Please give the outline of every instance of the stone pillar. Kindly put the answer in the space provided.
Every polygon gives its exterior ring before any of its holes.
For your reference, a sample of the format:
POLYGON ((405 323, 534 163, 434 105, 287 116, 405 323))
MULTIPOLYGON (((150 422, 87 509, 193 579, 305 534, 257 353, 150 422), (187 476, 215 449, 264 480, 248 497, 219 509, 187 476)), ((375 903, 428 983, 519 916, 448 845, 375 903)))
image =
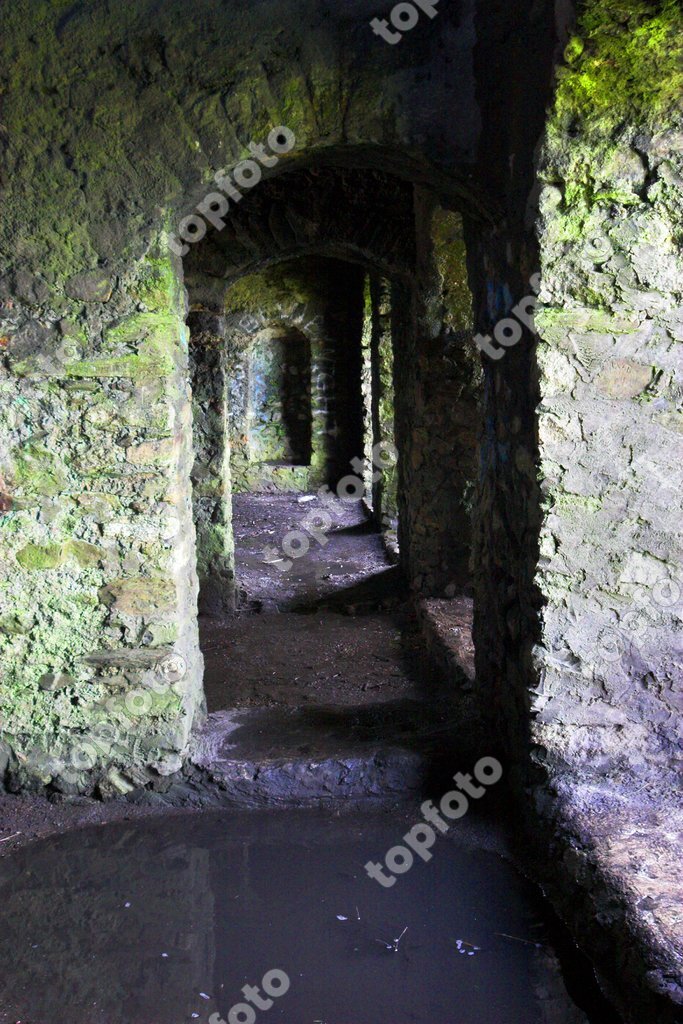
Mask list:
POLYGON ((232 488, 227 404, 228 390, 226 378, 225 325, 222 319, 212 314, 196 313, 190 316, 191 340, 191 366, 194 428, 193 507, 197 541, 197 566, 200 586, 199 609, 202 614, 218 616, 235 610, 235 566, 232 524, 232 488))
POLYGON ((471 576, 472 522, 481 404, 481 375, 479 355, 471 340, 471 321, 463 320, 470 302, 467 286, 461 223, 457 216, 438 209, 431 198, 417 189, 416 218, 418 233, 417 286, 410 297, 405 286, 395 286, 392 298, 396 391, 396 431, 400 455, 401 505, 398 524, 401 550, 406 556, 411 586, 426 596, 449 596, 469 590, 471 576))
MULTIPOLYGON (((371 324, 373 446, 386 445, 388 450, 395 446, 394 412, 394 358, 391 325, 391 304, 389 283, 373 275, 370 279, 371 324)), ((379 476, 373 486, 373 507, 376 519, 385 534, 394 537, 398 524, 398 466, 387 461, 386 465, 375 467, 379 476)))
POLYGON ((4 667, 0 700, 3 744, 11 785, 48 785, 65 792, 100 792, 107 795, 161 780, 180 768, 192 725, 203 704, 196 620, 197 585, 190 485, 192 432, 184 303, 179 286, 179 268, 165 253, 162 243, 128 270, 125 290, 100 271, 79 273, 65 283, 70 302, 55 300, 69 315, 42 323, 23 302, 4 304, 13 314, 3 322, 7 353, 0 372, 3 502, 0 530, 0 658, 4 667))

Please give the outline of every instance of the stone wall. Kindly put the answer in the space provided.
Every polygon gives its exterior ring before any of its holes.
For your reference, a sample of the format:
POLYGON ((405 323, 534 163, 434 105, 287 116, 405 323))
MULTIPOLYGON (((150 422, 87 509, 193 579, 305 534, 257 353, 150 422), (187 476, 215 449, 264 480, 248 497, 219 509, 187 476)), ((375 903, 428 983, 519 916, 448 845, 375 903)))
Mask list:
POLYGON ((284 491, 306 490, 315 485, 315 477, 310 468, 317 463, 319 453, 313 451, 313 438, 319 436, 318 423, 314 424, 312 386, 314 371, 310 339, 300 331, 267 325, 239 348, 233 341, 226 354, 225 371, 229 393, 229 411, 227 427, 230 437, 233 487, 235 492, 284 491))
POLYGON ((677 4, 585 4, 558 76, 556 97, 537 156, 539 180, 530 193, 515 267, 506 266, 499 236, 475 231, 467 239, 478 326, 494 343, 495 358, 484 357, 487 401, 477 519, 475 629, 479 699, 490 709, 495 739, 509 759, 513 784, 528 800, 520 806, 540 864, 551 840, 554 864, 540 869, 556 904, 594 953, 607 988, 628 1019, 677 1020, 680 1014, 680 949, 676 949, 671 879, 675 857, 665 838, 680 830, 673 799, 680 762, 680 547, 680 425, 680 362, 674 357, 681 333, 680 189, 681 20, 677 4), (510 324, 537 303, 534 332, 510 324), (539 247, 523 233, 535 219, 539 247))
POLYGON ((231 509, 232 492, 231 453, 229 428, 228 383, 225 367, 225 345, 226 323, 224 318, 211 313, 193 312, 188 319, 190 334, 190 374, 192 394, 194 463, 192 473, 193 513, 197 537, 197 570, 199 585, 199 610, 201 614, 220 615, 235 609, 235 556, 231 509))
POLYGON ((568 49, 541 161, 540 222, 542 281, 538 314, 539 420, 543 507, 537 584, 545 600, 542 641, 535 656, 541 684, 532 692, 536 739, 555 758, 604 775, 637 773, 638 784, 666 790, 668 772, 675 774, 680 735, 677 720, 683 705, 681 536, 682 431, 680 343, 683 339, 683 261, 680 245, 683 157, 681 14, 675 5, 633 6, 630 19, 618 20, 615 6, 589 6, 568 49))
POLYGON ((651 780, 673 768, 680 596, 675 567, 680 537, 674 491, 678 481, 680 383, 677 379, 675 345, 680 339, 681 271, 677 208, 680 201, 680 120, 672 101, 679 84, 677 13, 667 4, 648 12, 636 3, 625 20, 613 5, 588 5, 570 44, 538 161, 538 179, 508 254, 518 253, 513 266, 506 261, 499 233, 468 228, 468 254, 477 325, 492 341, 496 357, 484 356, 487 415, 483 435, 477 517, 475 633, 478 641, 478 678, 506 744, 524 760, 531 745, 538 768, 586 770, 601 778, 645 772, 651 780), (646 37, 650 42, 638 74, 628 71, 646 37), (540 252, 525 230, 535 220, 540 252), (659 59, 671 69, 665 77, 656 72, 659 59), (526 329, 537 304, 534 330, 526 329))
POLYGON ((125 284, 101 272, 67 278, 65 288, 76 316, 36 326, 26 305, 6 304, 5 323, 12 331, 3 374, 3 474, 8 494, 2 520, 4 601, 2 608, 2 727, 13 785, 48 784, 67 792, 89 789, 96 779, 102 793, 110 794, 179 769, 194 717, 203 702, 195 620, 194 534, 190 510, 191 422, 187 368, 187 332, 177 266, 155 251, 130 268, 125 284), (125 781, 118 768, 129 763, 133 747, 137 763, 125 781))
POLYGON ((399 539, 412 587, 425 596, 450 596, 468 591, 471 571, 473 502, 477 470, 477 454, 483 398, 479 355, 471 339, 472 300, 467 286, 462 224, 458 215, 441 209, 427 193, 418 192, 416 204, 416 231, 418 242, 418 265, 415 288, 409 293, 399 285, 395 286, 392 299, 392 333, 394 338, 396 438, 399 451, 399 539))
MULTIPOLYGON (((374 274, 369 280, 371 373, 371 410, 373 447, 379 445, 386 446, 386 451, 396 448, 395 417, 394 358, 391 326, 391 284, 374 274)), ((372 486, 372 504, 375 517, 390 545, 396 546, 398 542, 398 465, 388 458, 375 467, 376 480, 372 486)))
POLYGON ((310 344, 304 336, 296 332, 284 333, 274 328, 263 338, 259 337, 259 344, 254 356, 256 392, 253 396, 253 423, 252 443, 257 457, 262 461, 301 466, 309 465, 311 458, 311 359, 310 344))

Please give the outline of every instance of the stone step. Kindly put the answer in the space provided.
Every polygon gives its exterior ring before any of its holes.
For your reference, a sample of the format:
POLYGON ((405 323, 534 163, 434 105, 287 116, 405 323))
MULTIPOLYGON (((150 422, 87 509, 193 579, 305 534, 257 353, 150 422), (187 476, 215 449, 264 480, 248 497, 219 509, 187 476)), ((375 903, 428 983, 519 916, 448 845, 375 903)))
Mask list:
POLYGON ((416 702, 401 702, 406 707, 388 706, 383 715, 381 705, 369 709, 329 708, 301 709, 281 707, 222 711, 210 715, 203 730, 196 735, 191 756, 192 767, 204 777, 200 787, 204 803, 227 804, 251 807, 280 806, 317 806, 336 800, 403 801, 420 792, 429 776, 430 762, 428 744, 416 731, 399 730, 395 741, 379 740, 376 732, 383 721, 385 736, 393 731, 386 730, 387 720, 397 726, 399 718, 411 716, 418 729, 421 719, 416 702))

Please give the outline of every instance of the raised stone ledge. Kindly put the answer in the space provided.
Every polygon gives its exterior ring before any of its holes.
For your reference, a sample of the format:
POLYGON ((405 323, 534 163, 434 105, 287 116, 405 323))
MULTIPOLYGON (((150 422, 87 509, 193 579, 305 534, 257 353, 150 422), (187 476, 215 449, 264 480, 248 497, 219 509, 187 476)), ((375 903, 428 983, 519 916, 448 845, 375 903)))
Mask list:
POLYGON ((475 679, 474 644, 472 635, 473 621, 473 600, 467 597, 460 596, 450 599, 421 599, 417 606, 418 618, 430 653, 440 669, 450 675, 454 674, 465 690, 471 689, 475 679))
POLYGON ((81 663, 90 667, 103 670, 114 669, 148 670, 156 668, 174 653, 170 647, 162 648, 124 648, 113 650, 96 651, 80 659, 81 663))
MULTIPOLYGON (((683 878, 680 859, 683 813, 675 800, 675 790, 653 796, 634 779, 621 785, 565 775, 554 778, 552 796, 544 790, 536 790, 537 809, 550 826, 551 857, 544 842, 538 844, 536 869, 543 888, 584 949, 590 953, 602 988, 628 1020, 643 1020, 651 1024, 679 1024, 683 1019, 683 878)), ((538 839, 538 820, 529 822, 533 839, 538 839)))

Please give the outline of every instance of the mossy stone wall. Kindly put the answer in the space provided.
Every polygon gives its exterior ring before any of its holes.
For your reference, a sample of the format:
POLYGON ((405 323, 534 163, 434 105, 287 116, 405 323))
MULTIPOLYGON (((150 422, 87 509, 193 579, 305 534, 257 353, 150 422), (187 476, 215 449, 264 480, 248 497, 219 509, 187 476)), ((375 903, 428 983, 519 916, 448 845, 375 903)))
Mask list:
POLYGON ((618 3, 586 4, 566 52, 541 158, 540 236, 542 280, 538 313, 539 421, 543 513, 537 585, 546 600, 542 638, 535 656, 541 683, 532 693, 534 737, 554 758, 600 772, 634 773, 656 791, 666 793, 682 701, 680 647, 683 588, 681 573, 682 393, 680 347, 683 336, 683 266, 680 213, 683 205, 683 16, 678 3, 618 3))
MULTIPOLYGON (((391 163, 409 178, 414 164, 447 177, 457 160, 437 143, 441 128, 424 124, 423 103, 442 110, 445 88, 437 75, 411 113, 388 112, 386 102, 420 80, 419 68, 387 46, 379 55, 363 9, 351 21, 339 10, 310 8, 302 19, 298 3, 203 3, 201 17, 184 2, 122 4, 19 0, 3 11, 0 70, 0 397, 0 620, 2 772, 11 785, 116 795, 141 786, 163 787, 185 755, 192 725, 201 719, 203 704, 196 626, 197 577, 190 483, 192 462, 187 331, 179 266, 169 254, 169 236, 207 192, 217 171, 229 170, 279 123, 296 132, 293 160, 344 145, 357 149, 364 165, 391 163), (432 157, 402 156, 409 147, 417 154, 425 136, 432 157), (285 51, 280 35, 283 21, 292 27, 285 51), (344 55, 355 50, 359 66, 350 67, 344 55)), ((434 40, 424 36, 417 43, 422 56, 446 67, 434 40)), ((477 132, 469 121, 460 134, 463 153, 477 132)), ((464 65, 462 95, 469 94, 471 74, 464 65)), ((229 569, 229 538, 218 538, 229 569)))

